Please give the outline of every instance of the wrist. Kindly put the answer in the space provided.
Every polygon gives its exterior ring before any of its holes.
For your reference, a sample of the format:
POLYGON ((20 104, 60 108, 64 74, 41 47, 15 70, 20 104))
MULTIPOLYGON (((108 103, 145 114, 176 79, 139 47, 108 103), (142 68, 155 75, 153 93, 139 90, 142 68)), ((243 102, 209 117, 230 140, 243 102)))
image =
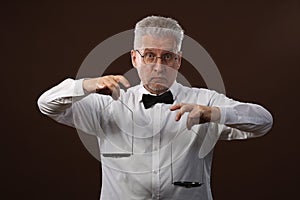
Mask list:
POLYGON ((211 122, 218 122, 216 123, 220 122, 221 117, 220 110, 218 107, 211 107, 211 122))
POLYGON ((83 80, 82 85, 83 89, 85 93, 86 94, 87 94, 91 93, 96 92, 97 83, 97 79, 96 79, 87 78, 83 80))

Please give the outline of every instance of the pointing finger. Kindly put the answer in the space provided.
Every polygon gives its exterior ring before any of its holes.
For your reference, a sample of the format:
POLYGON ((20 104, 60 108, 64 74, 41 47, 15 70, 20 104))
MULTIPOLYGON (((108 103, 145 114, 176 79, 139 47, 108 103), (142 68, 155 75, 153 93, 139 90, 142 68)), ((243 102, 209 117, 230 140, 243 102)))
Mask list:
POLYGON ((171 112, 172 111, 177 110, 181 108, 182 104, 176 104, 171 106, 170 107, 171 112))
POLYGON ((119 82, 124 86, 127 88, 130 87, 130 83, 129 82, 125 77, 120 75, 116 75, 115 77, 114 75, 114 79, 118 82, 119 82))
POLYGON ((191 111, 193 107, 190 105, 186 104, 186 105, 181 106, 179 110, 176 115, 175 120, 178 121, 179 121, 182 115, 186 112, 190 112, 191 111))

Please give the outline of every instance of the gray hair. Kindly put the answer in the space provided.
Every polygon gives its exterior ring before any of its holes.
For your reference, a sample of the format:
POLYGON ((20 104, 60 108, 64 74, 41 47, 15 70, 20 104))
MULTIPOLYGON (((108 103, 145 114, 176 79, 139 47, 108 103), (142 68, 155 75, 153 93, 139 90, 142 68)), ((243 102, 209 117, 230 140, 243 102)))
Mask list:
POLYGON ((184 36, 184 32, 183 30, 177 21, 171 18, 164 17, 160 16, 149 16, 145 18, 136 23, 135 30, 134 46, 135 50, 138 46, 138 42, 140 42, 142 36, 147 35, 160 36, 164 36, 168 35, 169 36, 173 36, 176 42, 176 51, 179 52, 181 48, 182 41, 184 36))

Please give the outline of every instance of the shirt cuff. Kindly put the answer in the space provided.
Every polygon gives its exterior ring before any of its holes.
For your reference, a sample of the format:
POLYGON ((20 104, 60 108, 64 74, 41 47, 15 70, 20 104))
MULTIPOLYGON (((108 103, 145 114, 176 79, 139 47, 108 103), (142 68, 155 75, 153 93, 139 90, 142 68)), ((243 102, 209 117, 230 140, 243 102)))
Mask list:
POLYGON ((74 89, 74 96, 82 96, 87 94, 84 92, 83 85, 83 80, 85 79, 77 79, 79 80, 75 80, 74 89))
POLYGON ((237 124, 239 120, 238 121, 238 116, 234 108, 230 107, 219 107, 220 111, 220 122, 218 123, 223 124, 237 124))

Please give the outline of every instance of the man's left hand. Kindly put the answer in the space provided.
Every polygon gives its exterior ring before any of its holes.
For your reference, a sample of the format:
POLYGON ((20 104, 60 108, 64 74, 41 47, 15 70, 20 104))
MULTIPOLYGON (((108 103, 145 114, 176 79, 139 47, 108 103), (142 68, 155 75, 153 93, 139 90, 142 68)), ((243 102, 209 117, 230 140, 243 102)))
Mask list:
POLYGON ((176 115, 175 120, 178 121, 180 120, 182 115, 186 112, 189 112, 187 119, 186 126, 187 124, 187 129, 190 130, 193 125, 202 124, 202 123, 211 122, 218 122, 220 119, 220 111, 218 107, 214 107, 204 106, 195 104, 179 103, 181 104, 176 104, 171 106, 170 109, 172 111, 178 110, 176 115))

